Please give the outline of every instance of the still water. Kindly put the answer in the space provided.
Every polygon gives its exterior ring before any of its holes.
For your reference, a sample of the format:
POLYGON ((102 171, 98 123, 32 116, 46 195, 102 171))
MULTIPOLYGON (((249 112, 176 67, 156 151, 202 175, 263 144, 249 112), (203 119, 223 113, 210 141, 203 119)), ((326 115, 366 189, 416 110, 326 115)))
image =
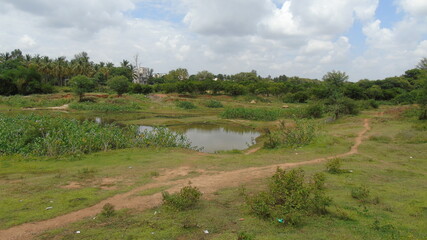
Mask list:
MULTIPOLYGON (((189 125, 185 125, 169 127, 170 130, 185 134, 192 143, 193 146, 202 147, 202 152, 213 153, 218 151, 237 150, 242 150, 247 148, 255 143, 255 139, 261 134, 249 128, 230 126, 224 126, 208 124, 191 124, 189 125)), ((140 126, 139 131, 154 129, 151 126, 140 126)))

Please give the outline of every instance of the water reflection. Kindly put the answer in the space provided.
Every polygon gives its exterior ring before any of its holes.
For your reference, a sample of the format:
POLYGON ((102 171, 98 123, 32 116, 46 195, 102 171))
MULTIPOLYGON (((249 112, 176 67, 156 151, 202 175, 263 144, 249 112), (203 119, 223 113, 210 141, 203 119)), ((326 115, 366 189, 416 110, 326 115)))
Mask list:
MULTIPOLYGON (((260 136, 260 133, 244 127, 228 126, 222 126, 210 124, 191 124, 189 125, 184 125, 169 127, 171 130, 185 134, 187 136, 194 146, 203 147, 202 152, 213 153, 217 151, 235 150, 233 149, 241 150, 245 149, 254 144, 257 137, 260 136)), ((151 130, 154 129, 149 126, 140 126, 138 131, 151 130)))

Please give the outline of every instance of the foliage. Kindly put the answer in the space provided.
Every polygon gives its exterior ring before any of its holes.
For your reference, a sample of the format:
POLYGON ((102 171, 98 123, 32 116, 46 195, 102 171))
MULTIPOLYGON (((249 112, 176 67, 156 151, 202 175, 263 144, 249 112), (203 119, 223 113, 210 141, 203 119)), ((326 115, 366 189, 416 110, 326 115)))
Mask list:
POLYGON ((145 131, 140 133, 135 126, 120 127, 113 124, 100 124, 90 121, 86 121, 80 122, 76 120, 55 117, 31 115, 22 115, 12 116, 0 115, 0 155, 24 154, 22 155, 54 156, 66 154, 76 154, 135 147, 146 147, 150 146, 167 147, 176 147, 191 148, 191 144, 185 136, 181 134, 174 133, 166 129, 156 128, 152 131, 145 131))
POLYGON ((220 101, 214 100, 208 100, 205 105, 207 106, 205 107, 214 108, 222 108, 224 107, 222 103, 220 101))
POLYGON ((152 146, 157 147, 177 147, 182 148, 197 149, 197 147, 191 147, 191 143, 185 135, 180 133, 176 133, 171 131, 166 128, 162 127, 156 127, 152 130, 145 130, 141 132, 137 139, 137 146, 144 147, 148 147, 152 146))
POLYGON ((120 96, 124 93, 128 92, 130 85, 129 79, 124 76, 115 76, 107 81, 107 84, 109 88, 116 92, 120 96))
POLYGON ((251 240, 255 239, 254 236, 246 232, 239 232, 237 238, 237 240, 251 240))
POLYGON ((360 111, 357 102, 349 98, 343 97, 342 97, 338 99, 329 99, 327 102, 328 109, 333 115, 335 120, 339 118, 343 115, 357 115, 360 111))
POLYGON ((355 199, 360 200, 362 202, 367 202, 368 200, 370 191, 369 190, 367 187, 362 185, 363 186, 356 187, 358 188, 353 188, 351 191, 351 196, 355 199))
POLYGON ((194 207, 199 201, 202 194, 198 188, 190 186, 186 186, 181 189, 179 193, 171 194, 167 192, 162 192, 163 201, 163 205, 164 204, 173 208, 177 210, 186 210, 194 207))
POLYGON ((343 170, 341 168, 341 160, 338 158, 334 158, 329 160, 328 161, 325 166, 326 167, 326 171, 332 174, 339 174, 343 172, 343 170))
POLYGON ((79 97, 79 101, 82 101, 83 97, 86 92, 90 92, 94 90, 95 86, 93 80, 83 75, 79 75, 74 77, 70 80, 70 85, 72 89, 73 92, 79 97))
POLYGON ((177 107, 184 109, 193 109, 197 108, 192 102, 186 101, 178 101, 176 104, 177 107))
POLYGON ((324 183, 325 179, 322 174, 317 174, 312 177, 310 184, 305 181, 304 171, 301 169, 293 169, 288 171, 278 168, 269 183, 268 190, 261 192, 256 195, 251 197, 247 197, 247 201, 253 213, 262 218, 267 219, 282 219, 285 224, 295 225, 301 223, 303 217, 311 213, 322 214, 326 213, 326 207, 330 205, 332 200, 324 194, 324 183))
POLYGON ((294 119, 294 124, 288 124, 284 121, 280 121, 279 127, 276 131, 271 131, 267 129, 266 133, 267 139, 264 144, 264 148, 274 148, 283 146, 284 147, 291 147, 307 145, 313 141, 317 135, 317 127, 311 121, 305 120, 294 119))
POLYGON ((116 213, 114 206, 115 205, 109 204, 111 203, 106 203, 103 207, 101 213, 101 215, 108 218, 114 216, 116 213))
POLYGON ((131 87, 131 92, 137 94, 142 94, 146 95, 152 93, 154 89, 153 88, 151 85, 142 84, 134 83, 131 87))
POLYGON ((323 115, 325 110, 324 107, 324 105, 319 103, 314 103, 316 104, 310 104, 305 110, 305 117, 312 118, 322 118, 323 115))
POLYGON ((237 108, 227 108, 219 115, 223 118, 232 119, 245 119, 249 120, 268 121, 272 121, 276 120, 284 114, 284 111, 280 109, 276 109, 254 108, 246 108, 241 107, 237 108))
MULTIPOLYGON (((419 119, 422 120, 427 120, 427 77, 422 83, 422 85, 420 91, 418 95, 417 102, 420 105, 421 109, 421 114, 419 115, 419 119)), ((425 60, 426 60, 426 58, 422 59, 425 60)))

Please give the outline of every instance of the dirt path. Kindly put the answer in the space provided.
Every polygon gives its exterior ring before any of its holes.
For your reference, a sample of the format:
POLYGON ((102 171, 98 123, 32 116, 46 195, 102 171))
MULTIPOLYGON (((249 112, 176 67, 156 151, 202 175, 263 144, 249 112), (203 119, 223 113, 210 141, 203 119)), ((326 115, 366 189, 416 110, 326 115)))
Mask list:
POLYGON ((134 196, 139 192, 148 189, 163 186, 172 186, 167 191, 171 193, 178 191, 191 180, 192 185, 198 187, 205 195, 208 199, 217 190, 228 187, 235 187, 251 181, 255 179, 270 177, 278 167, 283 168, 288 168, 319 163, 331 159, 339 157, 343 157, 358 153, 358 148, 362 142, 366 133, 370 130, 369 120, 364 118, 364 129, 360 131, 354 141, 354 144, 348 152, 332 156, 320 158, 302 162, 277 164, 261 167, 254 167, 225 172, 218 172, 216 173, 200 171, 202 174, 196 177, 177 180, 169 180, 179 176, 187 175, 191 169, 186 167, 171 170, 167 172, 162 176, 156 179, 156 182, 139 187, 125 193, 116 195, 100 202, 96 205, 47 220, 31 223, 27 223, 4 230, 0 230, 0 239, 5 240, 11 240, 30 239, 47 230, 62 227, 66 225, 83 219, 87 217, 92 217, 100 212, 104 204, 109 203, 113 204, 116 209, 129 208, 144 210, 152 208, 161 204, 162 200, 161 192, 147 196, 134 196))

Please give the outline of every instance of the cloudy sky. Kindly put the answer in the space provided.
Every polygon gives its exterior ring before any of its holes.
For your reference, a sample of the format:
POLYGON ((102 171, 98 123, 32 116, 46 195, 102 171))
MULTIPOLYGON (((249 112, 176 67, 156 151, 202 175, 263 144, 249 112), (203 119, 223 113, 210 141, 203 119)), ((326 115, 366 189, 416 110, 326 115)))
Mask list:
POLYGON ((157 72, 165 72, 180 67, 187 68, 192 74, 202 70, 229 74, 256 69, 261 76, 276 76, 281 75, 320 78, 328 71, 339 70, 347 72, 353 82, 363 78, 378 79, 402 74, 406 70, 414 67, 420 59, 427 56, 427 0, 422 0, 0 0, 0 53, 19 48, 25 53, 47 55, 51 57, 66 56, 69 60, 78 52, 87 51, 93 61, 110 61, 117 64, 123 59, 131 60, 138 53, 141 65, 153 68, 157 72))

